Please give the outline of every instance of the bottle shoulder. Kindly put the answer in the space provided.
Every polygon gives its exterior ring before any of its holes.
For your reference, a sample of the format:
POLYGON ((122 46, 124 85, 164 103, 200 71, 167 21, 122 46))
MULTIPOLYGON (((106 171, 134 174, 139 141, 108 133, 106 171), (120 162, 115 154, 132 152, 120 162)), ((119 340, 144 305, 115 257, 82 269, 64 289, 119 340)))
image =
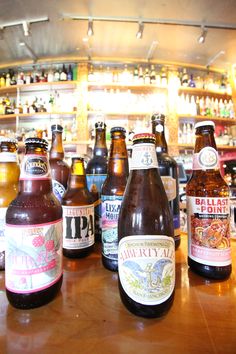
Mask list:
POLYGON ((65 206, 80 206, 93 204, 93 198, 91 194, 88 190, 87 188, 80 188, 82 189, 74 188, 70 188, 72 189, 67 189, 62 199, 62 205, 65 206))
POLYGON ((157 159, 159 164, 162 164, 169 165, 177 167, 177 163, 175 159, 166 153, 162 152, 164 153, 157 153, 157 159))
POLYGON ((89 174, 96 174, 107 173, 107 159, 101 156, 97 156, 97 157, 92 158, 88 163, 86 167, 86 173, 89 174))
POLYGON ((193 171, 193 172, 189 180, 186 185, 186 192, 187 196, 207 196, 211 197, 224 196, 228 196, 229 194, 229 187, 221 175, 220 171, 202 171, 198 170, 200 171, 193 171))

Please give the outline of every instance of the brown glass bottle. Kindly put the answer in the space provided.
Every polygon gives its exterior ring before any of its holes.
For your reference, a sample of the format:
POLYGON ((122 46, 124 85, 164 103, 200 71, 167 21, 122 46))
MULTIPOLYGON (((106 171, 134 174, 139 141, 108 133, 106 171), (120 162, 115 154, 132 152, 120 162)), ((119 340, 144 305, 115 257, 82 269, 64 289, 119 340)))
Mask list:
POLYGON ((19 166, 17 160, 17 140, 5 137, 1 137, 0 140, 0 203, 0 270, 5 269, 5 223, 6 211, 9 204, 16 196, 18 191, 18 183, 20 172, 19 166))
POLYGON ((229 276, 231 272, 230 228, 229 191, 229 187, 222 177, 219 168, 219 161, 217 149, 214 137, 214 123, 209 120, 204 122, 200 122, 195 125, 196 133, 196 139, 193 160, 193 171, 191 177, 186 186, 188 225, 188 263, 191 269, 204 277, 216 279, 223 279, 229 276))
POLYGON ((49 158, 53 187, 53 191, 58 200, 61 202, 63 196, 67 188, 67 185, 69 174, 70 169, 68 165, 64 160, 64 151, 62 139, 63 127, 60 125, 56 124, 51 126, 52 136, 52 142, 50 150, 49 158))
POLYGON ((110 155, 109 153, 107 177, 102 187, 101 195, 102 205, 102 261, 105 268, 114 271, 118 271, 118 236, 117 227, 119 212, 129 172, 128 161, 128 157, 125 139, 125 129, 121 127, 113 127, 110 132, 111 136, 110 155))
POLYGON ((97 122, 95 125, 95 143, 93 152, 93 156, 87 165, 86 169, 86 173, 88 188, 91 193, 92 193, 95 205, 95 237, 96 241, 101 241, 102 228, 101 227, 101 189, 104 182, 106 178, 107 172, 107 156, 108 152, 106 144, 106 124, 102 122, 97 122))
POLYGON ((168 149, 166 140, 165 135, 165 116, 162 114, 154 114, 151 119, 152 121, 152 133, 155 134, 156 140, 156 150, 158 163, 158 167, 161 178, 166 192, 170 207, 172 212, 174 225, 175 245, 176 250, 180 244, 180 219, 179 196, 179 192, 178 169, 177 163, 168 153, 168 149))
POLYGON ((129 175, 120 211, 118 222, 118 236, 119 240, 118 253, 118 267, 120 296, 127 309, 138 316, 147 317, 158 317, 166 313, 171 306, 174 298, 175 278, 175 253, 173 220, 165 190, 159 174, 155 146, 155 135, 146 133, 134 135, 133 141, 132 156, 129 175))
POLYGON ((6 213, 6 264, 5 268, 6 282, 6 292, 8 300, 14 307, 24 309, 37 307, 45 304, 52 300, 59 291, 62 283, 62 209, 60 204, 53 193, 47 151, 48 144, 45 140, 37 138, 28 138, 25 142, 26 152, 22 162, 21 167, 18 196, 10 203, 6 213))
POLYGON ((63 214, 63 255, 72 258, 79 258, 87 256, 93 249, 95 240, 94 235, 94 211, 93 198, 91 194, 88 190, 84 165, 84 159, 80 157, 73 157, 72 162, 71 171, 68 183, 68 188, 62 200, 63 214))

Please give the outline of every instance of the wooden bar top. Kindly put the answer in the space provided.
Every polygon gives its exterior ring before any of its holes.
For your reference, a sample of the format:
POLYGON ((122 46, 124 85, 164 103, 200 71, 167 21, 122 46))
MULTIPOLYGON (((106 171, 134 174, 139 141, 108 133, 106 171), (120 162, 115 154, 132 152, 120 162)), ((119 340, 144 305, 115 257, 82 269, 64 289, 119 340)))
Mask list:
POLYGON ((18 310, 9 305, 5 294, 4 277, 4 272, 0 272, 0 354, 35 354, 61 353, 72 354, 77 353, 108 354, 116 353, 133 354, 172 353, 176 354, 195 353, 203 354, 212 353, 236 353, 236 264, 235 260, 236 242, 232 240, 233 270, 230 278, 224 281, 213 281, 207 280, 191 272, 187 265, 187 236, 183 234, 180 247, 176 252, 176 290, 174 303, 167 315, 158 319, 145 319, 129 313, 120 301, 117 282, 117 274, 107 270, 102 266, 100 252, 100 245, 96 245, 96 249, 89 257, 78 260, 72 260, 64 258, 64 278, 60 294, 50 303, 42 307, 30 310, 18 310))

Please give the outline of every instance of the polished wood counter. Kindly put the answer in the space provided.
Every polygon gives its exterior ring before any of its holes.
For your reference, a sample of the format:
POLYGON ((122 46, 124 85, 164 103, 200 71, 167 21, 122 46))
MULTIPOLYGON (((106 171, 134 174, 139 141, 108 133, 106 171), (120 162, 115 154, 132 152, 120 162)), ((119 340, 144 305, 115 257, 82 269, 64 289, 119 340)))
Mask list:
POLYGON ((128 312, 121 302, 117 286, 117 274, 103 268, 98 244, 95 252, 88 257, 80 260, 71 260, 64 258, 64 277, 61 291, 57 298, 49 304, 40 308, 29 310, 18 310, 9 305, 5 295, 4 278, 4 272, 0 272, 0 354, 35 354, 62 353, 99 354, 122 353, 126 354, 187 353, 236 353, 236 263, 235 259, 236 247, 236 242, 232 240, 233 262, 233 271, 229 279, 221 282, 207 280, 191 272, 188 268, 186 261, 187 245, 185 234, 182 239, 180 248, 176 252, 176 290, 174 304, 166 316, 158 319, 145 319, 137 317, 128 312))

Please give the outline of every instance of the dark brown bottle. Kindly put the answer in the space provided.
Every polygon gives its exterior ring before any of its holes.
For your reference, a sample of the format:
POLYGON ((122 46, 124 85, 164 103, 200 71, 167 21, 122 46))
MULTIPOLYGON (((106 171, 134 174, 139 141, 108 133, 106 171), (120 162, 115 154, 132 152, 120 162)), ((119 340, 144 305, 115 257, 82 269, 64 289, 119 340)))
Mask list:
POLYGON ((159 317, 168 311, 172 304, 174 298, 175 278, 175 251, 173 221, 167 197, 159 174, 155 146, 155 135, 145 133, 135 135, 133 141, 132 156, 129 175, 120 211, 118 222, 118 236, 119 240, 118 255, 118 267, 120 296, 127 309, 136 315, 144 317, 159 317))
POLYGON ((9 301, 14 307, 24 309, 37 307, 45 304, 52 300, 60 290, 62 282, 62 209, 60 204, 53 193, 47 151, 48 144, 45 140, 37 138, 29 138, 25 140, 26 152, 21 165, 21 169, 19 185, 19 192, 17 196, 10 204, 7 210, 6 217, 6 290, 7 297, 9 301))
POLYGON ((125 129, 121 127, 113 127, 110 132, 111 134, 111 141, 108 163, 107 177, 102 187, 101 197, 102 203, 102 261, 105 268, 114 271, 118 271, 118 236, 117 227, 119 212, 129 172, 128 161, 128 156, 125 139, 125 129))
POLYGON ((63 196, 66 190, 69 174, 70 169, 68 165, 64 160, 64 151, 62 139, 63 127, 60 125, 56 124, 51 126, 52 136, 52 142, 50 150, 49 158, 53 187, 53 191, 58 200, 61 202, 63 196))
POLYGON ((101 189, 104 182, 106 178, 107 172, 107 156, 108 152, 106 144, 106 124, 102 122, 97 122, 95 125, 96 134, 95 137, 95 143, 93 152, 93 156, 87 165, 86 170, 87 182, 89 191, 92 193, 95 205, 95 237, 96 241, 101 241, 102 228, 101 227, 101 189))
POLYGON ((166 192, 170 207, 172 212, 174 225, 175 245, 176 250, 180 244, 180 219, 179 196, 179 192, 178 169, 177 162, 168 154, 168 150, 167 143, 165 137, 165 116, 162 114, 154 114, 151 119, 152 121, 152 133, 155 134, 156 140, 156 150, 158 163, 158 167, 161 178, 166 192))
POLYGON ((195 125, 196 133, 196 139, 193 160, 193 169, 191 177, 186 186, 188 225, 188 264, 193 271, 207 278, 220 279, 227 278, 231 273, 232 268, 231 263, 230 230, 230 218, 229 187, 221 175, 219 167, 219 159, 214 136, 214 123, 209 120, 204 122, 200 122, 195 125))
POLYGON ((87 187, 86 177, 84 165, 84 159, 80 157, 72 157, 72 162, 71 171, 68 183, 68 188, 62 200, 63 214, 63 255, 72 258, 79 258, 87 256, 93 249, 95 240, 94 233, 94 211, 93 198, 87 187))

